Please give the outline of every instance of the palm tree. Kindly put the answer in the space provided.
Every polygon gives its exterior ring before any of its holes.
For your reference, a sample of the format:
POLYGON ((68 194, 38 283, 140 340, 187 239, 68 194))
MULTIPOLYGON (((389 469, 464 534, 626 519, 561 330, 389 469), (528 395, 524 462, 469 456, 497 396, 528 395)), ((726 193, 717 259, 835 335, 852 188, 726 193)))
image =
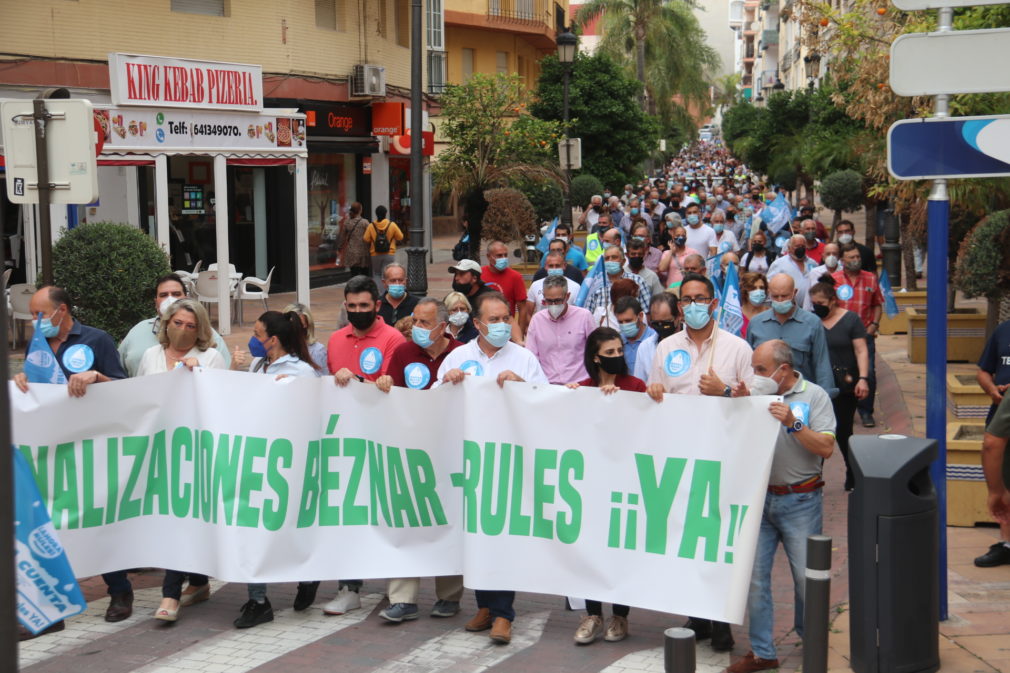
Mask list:
POLYGON ((575 17, 576 25, 581 26, 597 18, 601 19, 602 37, 599 48, 632 68, 629 54, 634 54, 633 71, 644 87, 638 98, 644 112, 660 115, 665 121, 673 117, 673 96, 680 95, 685 103, 694 102, 704 109, 708 107, 708 73, 720 64, 718 54, 705 41, 705 35, 692 11, 695 4, 694 0, 591 0, 580 8, 575 17))

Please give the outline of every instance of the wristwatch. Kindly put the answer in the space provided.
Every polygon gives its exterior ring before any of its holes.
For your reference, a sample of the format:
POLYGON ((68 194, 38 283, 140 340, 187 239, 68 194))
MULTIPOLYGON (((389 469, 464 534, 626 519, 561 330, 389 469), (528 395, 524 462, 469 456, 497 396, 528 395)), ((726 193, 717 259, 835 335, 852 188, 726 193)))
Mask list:
POLYGON ((722 396, 727 398, 732 397, 732 390, 731 386, 727 385, 726 385, 722 393, 722 396))
POLYGON ((797 432, 801 430, 804 426, 803 421, 799 419, 795 419, 791 426, 792 432, 797 432))

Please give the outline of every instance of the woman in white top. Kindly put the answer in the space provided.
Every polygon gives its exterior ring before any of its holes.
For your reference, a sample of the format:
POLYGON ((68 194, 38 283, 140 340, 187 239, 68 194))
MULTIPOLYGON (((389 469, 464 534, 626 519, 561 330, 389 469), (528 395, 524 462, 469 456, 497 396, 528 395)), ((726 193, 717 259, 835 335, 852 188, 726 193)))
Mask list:
MULTIPOLYGON (((307 332, 300 315, 294 311, 267 311, 258 318, 254 326, 253 337, 260 341, 267 356, 250 359, 248 352, 235 351, 231 366, 236 369, 248 368, 249 372, 270 374, 277 378, 289 376, 321 376, 322 372, 310 354, 307 341, 307 332)), ((247 585, 248 601, 242 606, 240 615, 234 622, 235 628, 247 628, 273 620, 272 607, 267 597, 267 585, 263 583, 251 583, 247 585)), ((300 611, 307 609, 314 601, 320 582, 303 581, 299 583, 293 609, 300 611)))
MULTIPOLYGON (((197 301, 190 299, 181 299, 171 303, 163 310, 157 333, 159 343, 145 351, 138 366, 137 376, 160 374, 179 367, 192 368, 196 366, 225 369, 226 365, 224 358, 213 346, 215 342, 206 309, 197 301)), ((162 589, 163 597, 154 618, 165 621, 177 621, 179 607, 207 600, 211 594, 207 575, 166 569, 162 589), (190 582, 183 592, 182 585, 187 576, 190 582)))
POLYGON ((322 376, 322 372, 311 356, 307 342, 307 333, 300 316, 295 312, 267 311, 258 318, 254 326, 253 337, 260 341, 267 356, 250 358, 247 352, 237 352, 233 358, 233 368, 254 373, 265 373, 280 376, 322 376))
POLYGON ((199 302, 191 299, 181 299, 170 304, 162 314, 157 336, 159 343, 144 352, 137 370, 137 376, 141 376, 162 373, 180 367, 185 366, 191 369, 195 366, 214 368, 226 368, 224 357, 213 346, 215 342, 207 312, 199 302))
POLYGON ((306 337, 309 353, 313 362, 317 365, 322 376, 330 373, 328 370, 327 349, 326 345, 316 340, 314 333, 314 319, 312 314, 308 307, 300 303, 294 303, 285 307, 283 313, 293 312, 299 315, 303 326, 306 331, 306 337))

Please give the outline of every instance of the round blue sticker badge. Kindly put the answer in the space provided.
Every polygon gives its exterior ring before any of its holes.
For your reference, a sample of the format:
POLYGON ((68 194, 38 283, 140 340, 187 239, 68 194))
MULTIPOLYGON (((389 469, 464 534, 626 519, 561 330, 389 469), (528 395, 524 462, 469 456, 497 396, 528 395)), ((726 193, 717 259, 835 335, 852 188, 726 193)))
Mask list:
POLYGON ((686 373, 691 368, 691 355, 685 350, 679 349, 668 354, 665 361, 664 366, 665 371, 669 376, 678 377, 686 373))
POLYGON ((407 365, 404 369, 404 378, 408 388, 419 390, 425 389, 429 383, 431 377, 429 368, 421 363, 415 362, 407 365))
POLYGON ((722 241, 719 246, 719 252, 724 253, 731 251, 732 245, 727 241, 722 241))
POLYGON ((369 347, 362 352, 359 361, 359 366, 362 372, 369 375, 379 372, 382 366, 383 358, 381 351, 375 347, 369 347))
POLYGON ((482 376, 484 372, 481 364, 475 360, 467 360, 459 367, 464 373, 475 376, 482 376))
POLYGON ((65 368, 71 372, 78 373, 90 370, 94 362, 94 352, 90 347, 84 344, 76 344, 67 348, 62 357, 62 362, 65 368))
POLYGON ((852 286, 847 284, 842 284, 836 289, 836 293, 839 300, 846 301, 851 300, 854 294, 854 290, 852 286))

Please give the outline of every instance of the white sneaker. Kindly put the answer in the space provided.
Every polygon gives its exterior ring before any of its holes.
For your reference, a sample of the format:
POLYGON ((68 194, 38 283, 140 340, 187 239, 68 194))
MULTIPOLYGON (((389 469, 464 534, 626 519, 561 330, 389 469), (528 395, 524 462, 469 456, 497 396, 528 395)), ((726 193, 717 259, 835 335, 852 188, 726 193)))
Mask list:
POLYGON ((358 592, 349 590, 346 587, 339 590, 337 596, 323 607, 324 614, 329 615, 341 615, 352 610, 359 609, 361 605, 360 597, 358 592))

